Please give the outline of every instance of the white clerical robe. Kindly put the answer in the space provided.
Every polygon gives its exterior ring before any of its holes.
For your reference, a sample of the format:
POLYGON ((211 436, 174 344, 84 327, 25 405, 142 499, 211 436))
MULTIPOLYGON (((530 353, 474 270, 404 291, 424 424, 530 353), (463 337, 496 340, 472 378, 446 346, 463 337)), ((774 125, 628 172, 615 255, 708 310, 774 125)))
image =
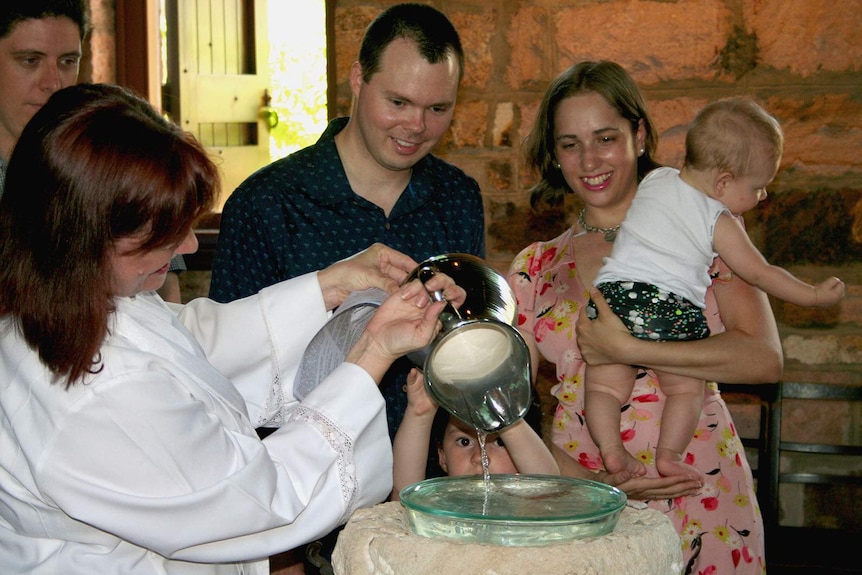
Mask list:
POLYGON ((328 533, 358 508, 382 501, 390 491, 392 456, 382 399, 372 378, 355 364, 342 364, 300 403, 292 397, 293 379, 306 344, 328 319, 315 273, 265 288, 259 295, 223 305, 202 298, 181 307, 170 307, 152 292, 119 299, 101 355, 101 370, 66 390, 63 383, 57 384, 7 316, 0 320, 0 565, 3 575, 186 574, 268 573, 267 557, 328 533), (261 442, 253 429, 266 421, 281 428, 261 442))

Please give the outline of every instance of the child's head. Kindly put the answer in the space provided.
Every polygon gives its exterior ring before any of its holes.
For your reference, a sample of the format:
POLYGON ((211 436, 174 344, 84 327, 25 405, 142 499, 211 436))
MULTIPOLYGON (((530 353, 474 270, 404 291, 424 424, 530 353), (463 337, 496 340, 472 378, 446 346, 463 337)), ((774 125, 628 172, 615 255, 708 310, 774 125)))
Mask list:
POLYGON ((686 136, 686 154, 684 170, 714 174, 710 195, 723 202, 736 214, 746 211, 766 197, 766 186, 775 177, 783 150, 783 133, 777 120, 751 99, 739 97, 720 100, 709 104, 697 115, 686 136))
POLYGON ((697 115, 688 132, 686 139, 686 152, 685 165, 695 170, 704 171, 715 168, 732 172, 739 178, 751 170, 752 164, 755 160, 754 153, 761 147, 768 159, 777 166, 783 151, 783 133, 777 120, 751 99, 739 97, 725 99, 710 103, 697 115))
MULTIPOLYGON (((428 476, 435 477, 444 474, 453 476, 477 474, 482 474, 481 453, 478 443, 478 436, 475 428, 453 416, 443 408, 438 408, 434 419, 430 436, 430 458, 428 476)), ((518 473, 517 469, 508 451, 498 434, 489 434, 486 438, 486 449, 489 459, 490 473, 518 473)), ((534 389, 530 406, 524 418, 525 422, 541 437, 542 415, 540 403, 534 389)))
MULTIPOLYGON (((483 469, 477 431, 474 427, 453 416, 443 409, 438 409, 432 429, 432 440, 436 446, 439 467, 448 475, 455 476, 482 474, 483 469)), ((517 470, 505 446, 497 433, 486 436, 486 452, 488 457, 490 473, 517 473, 517 470)))

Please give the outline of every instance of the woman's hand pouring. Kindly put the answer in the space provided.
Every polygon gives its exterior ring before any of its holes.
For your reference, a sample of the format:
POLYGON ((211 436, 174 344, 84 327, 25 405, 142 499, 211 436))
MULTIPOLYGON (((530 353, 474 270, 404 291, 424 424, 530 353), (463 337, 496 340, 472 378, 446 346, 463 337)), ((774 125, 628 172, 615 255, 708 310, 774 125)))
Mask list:
POLYGON ((445 274, 438 274, 423 284, 418 279, 397 287, 417 265, 411 258, 379 243, 356 255, 319 272, 318 277, 327 306, 338 306, 351 292, 374 287, 382 289, 391 294, 380 306, 366 327, 364 333, 349 352, 345 360, 361 366, 379 382, 393 361, 410 352, 427 346, 441 329, 438 317, 448 301, 458 308, 466 298, 466 292, 445 274), (432 301, 428 291, 441 292, 446 301, 432 301))
MULTIPOLYGON (((353 292, 373 288, 378 288, 392 294, 418 265, 412 258, 398 251, 378 243, 350 257, 335 263, 318 272, 318 279, 327 309, 335 309, 353 292)), ((442 290, 445 298, 457 307, 464 301, 466 295, 463 289, 457 287, 452 280, 444 275, 439 278, 432 278, 428 283, 428 290, 442 290)), ((430 303, 427 293, 419 282, 412 282, 403 297, 412 297, 421 308, 430 303)))
POLYGON ((421 284, 417 281, 405 285, 384 301, 374 314, 362 335, 344 360, 356 364, 364 369, 379 383, 393 361, 411 351, 422 348, 429 344, 441 328, 438 316, 445 306, 445 302, 431 302, 421 284))

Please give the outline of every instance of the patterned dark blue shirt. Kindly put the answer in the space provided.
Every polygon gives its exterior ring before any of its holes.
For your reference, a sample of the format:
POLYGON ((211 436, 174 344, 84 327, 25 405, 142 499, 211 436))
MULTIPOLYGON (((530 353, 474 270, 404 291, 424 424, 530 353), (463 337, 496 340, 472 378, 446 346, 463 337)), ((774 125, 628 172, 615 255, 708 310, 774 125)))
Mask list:
MULTIPOLYGON (((266 286, 322 268, 380 242, 409 255, 418 262, 443 253, 467 253, 485 257, 484 218, 481 194, 477 182, 456 167, 432 155, 427 156, 414 165, 410 182, 387 217, 382 209, 352 191, 336 148, 334 137, 347 123, 347 118, 333 119, 316 143, 265 167, 250 176, 231 194, 224 207, 211 277, 210 298, 223 303, 254 294, 266 286)), ((396 382, 381 384, 390 414, 390 431, 393 435, 407 398, 400 389, 403 377, 396 382)), ((389 371, 404 371, 408 366, 402 364, 389 371)))

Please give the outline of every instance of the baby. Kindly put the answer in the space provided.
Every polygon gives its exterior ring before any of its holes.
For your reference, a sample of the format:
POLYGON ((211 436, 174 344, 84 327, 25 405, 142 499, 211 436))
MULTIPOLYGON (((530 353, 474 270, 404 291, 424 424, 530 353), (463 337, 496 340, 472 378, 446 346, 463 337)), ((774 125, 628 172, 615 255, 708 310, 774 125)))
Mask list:
MULTIPOLYGON (((636 337, 653 340, 682 340, 706 338, 710 333, 704 316, 705 296, 711 281, 709 271, 717 254, 740 278, 778 298, 802 306, 830 307, 844 296, 845 284, 834 276, 814 286, 799 280, 784 269, 769 264, 750 240, 738 217, 767 197, 766 186, 775 178, 783 150, 783 134, 777 120, 749 98, 732 98, 711 103, 697 115, 686 137, 686 155, 682 171, 660 167, 643 178, 613 246, 594 282, 610 306, 636 337)), ((624 449, 620 431, 620 409, 630 397, 638 367, 627 365, 588 366, 585 375, 585 415, 591 435, 601 451, 606 469, 611 473, 624 472, 629 476, 643 475, 647 468, 624 449)), ((696 378, 656 371, 666 398, 656 456, 656 467, 661 476, 682 475, 702 480, 701 472, 684 462, 684 452, 693 437, 703 403, 705 382, 696 378)), ((596 314, 592 301, 588 314, 596 314)))

